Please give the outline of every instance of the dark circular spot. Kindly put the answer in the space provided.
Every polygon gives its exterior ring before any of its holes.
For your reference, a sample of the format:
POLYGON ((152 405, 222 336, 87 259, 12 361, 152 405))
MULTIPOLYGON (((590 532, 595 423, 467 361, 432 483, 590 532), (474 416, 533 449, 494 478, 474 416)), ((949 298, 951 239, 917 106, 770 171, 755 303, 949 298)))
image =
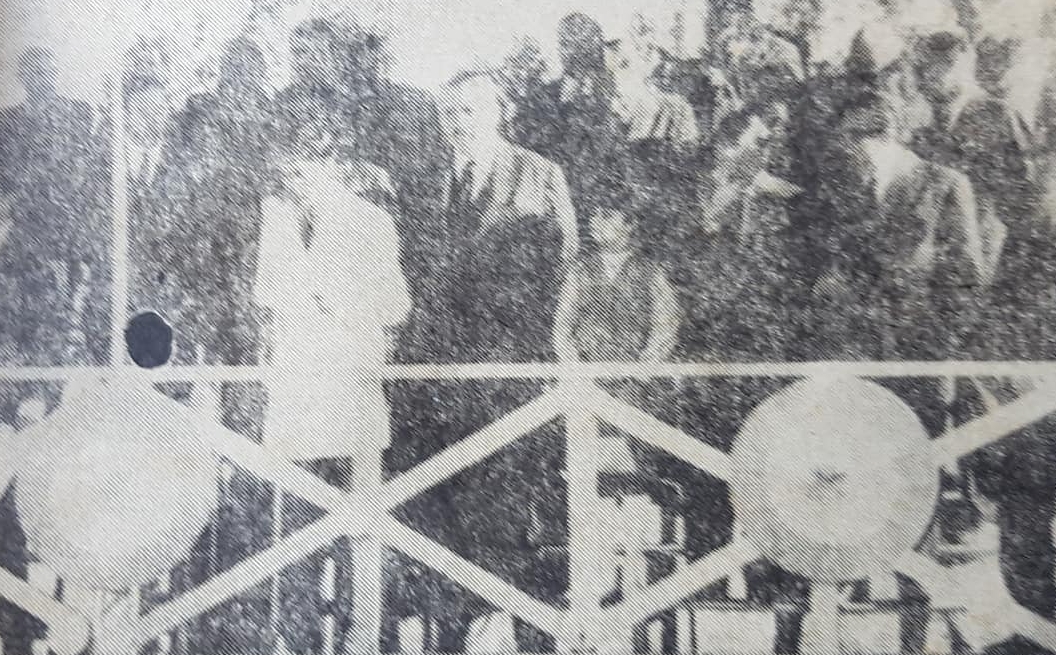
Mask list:
POLYGON ((154 312, 146 312, 133 317, 126 326, 125 333, 126 346, 131 359, 139 366, 145 368, 154 368, 167 364, 172 354, 173 332, 171 327, 163 317, 154 312))

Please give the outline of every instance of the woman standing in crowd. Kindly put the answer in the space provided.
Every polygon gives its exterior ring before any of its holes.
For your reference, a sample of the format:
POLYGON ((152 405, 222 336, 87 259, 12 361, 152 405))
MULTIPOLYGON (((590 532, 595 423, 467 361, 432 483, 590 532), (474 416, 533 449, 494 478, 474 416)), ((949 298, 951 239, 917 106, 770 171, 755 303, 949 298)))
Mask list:
MULTIPOLYGON (((254 302, 265 312, 270 374, 265 379, 264 445, 292 460, 302 462, 333 484, 349 488, 353 475, 363 475, 363 462, 380 462, 390 433, 390 408, 381 386, 369 373, 391 359, 396 331, 410 312, 411 301, 399 258, 399 241, 393 216, 376 200, 393 194, 386 171, 355 157, 355 145, 346 138, 339 142, 334 126, 323 116, 287 115, 284 121, 279 182, 264 198, 259 261, 253 289, 254 302)), ((314 631, 325 609, 312 600, 322 574, 317 561, 291 567, 282 584, 282 619, 279 631, 294 652, 305 652, 318 637, 314 631)), ((304 519, 300 511, 284 517, 282 508, 276 509, 277 530, 295 527, 304 519)), ((340 545, 335 548, 337 578, 345 584, 351 569, 340 545)), ((343 617, 349 608, 333 608, 329 611, 343 617)))
POLYGON ((355 367, 373 368, 384 364, 391 356, 394 334, 410 312, 410 299, 399 261, 399 241, 392 215, 375 200, 393 193, 385 171, 357 158, 347 158, 349 142, 340 142, 325 118, 289 117, 279 187, 265 198, 260 258, 254 285, 254 301, 268 314, 270 364, 276 375, 268 381, 269 401, 265 423, 265 443, 297 460, 349 457, 356 451, 353 435, 388 435, 388 406, 379 386, 360 381, 364 372, 355 367), (305 438, 307 420, 315 426, 305 438))

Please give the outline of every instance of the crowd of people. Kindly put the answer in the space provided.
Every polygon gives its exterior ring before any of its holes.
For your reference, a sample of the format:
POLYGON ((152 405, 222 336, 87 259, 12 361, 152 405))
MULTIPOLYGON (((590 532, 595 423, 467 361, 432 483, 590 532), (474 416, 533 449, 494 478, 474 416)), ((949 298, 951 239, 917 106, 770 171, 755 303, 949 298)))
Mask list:
MULTIPOLYGON (((1056 194, 1056 97, 1043 92, 1029 114, 1015 102, 1010 72, 1026 39, 991 34, 968 2, 953 3, 948 23, 910 28, 896 2, 876 0, 881 23, 847 35, 848 46, 837 61, 812 54, 822 7, 801 1, 779 26, 758 21, 749 7, 728 2, 705 51, 677 55, 660 46, 655 25, 640 15, 623 35, 608 34, 589 15, 570 13, 557 26, 561 73, 549 80, 539 49, 530 42, 499 65, 467 69, 431 93, 388 79, 384 37, 322 17, 301 24, 289 35, 293 80, 277 92, 268 87, 265 57, 250 37, 233 40, 219 62, 216 84, 183 100, 173 93, 165 48, 144 42, 126 60, 120 87, 128 213, 128 312, 159 312, 173 325, 177 364, 274 365, 256 436, 340 485, 357 450, 347 433, 390 434, 386 471, 402 472, 539 393, 541 382, 399 382, 382 392, 354 381, 343 367, 388 363, 708 361, 855 359, 1049 359, 1056 353, 1056 244, 1049 201, 1056 194)), ((19 61, 27 101, 0 113, 1 360, 19 364, 99 363, 108 357, 115 111, 60 97, 48 51, 33 48, 19 61)), ((403 510, 415 527, 540 598, 561 602, 566 535, 559 426, 550 425, 403 510)), ((675 387, 618 384, 609 391, 727 449, 744 414, 782 382, 713 380, 675 387)), ((691 560, 729 539, 733 517, 722 483, 656 452, 637 447, 632 457, 649 476, 676 481, 691 560)), ((386 599, 393 616, 429 615, 439 622, 438 650, 461 648, 468 619, 487 611, 485 604, 417 565, 404 562, 386 599)), ((1046 521, 1033 515, 1018 547, 1042 554, 1013 566, 1018 600, 1046 612, 1052 601, 1051 540, 1033 528, 1046 521)), ((901 390, 916 410, 939 415, 932 433, 944 428, 947 400, 929 384, 901 390)), ((247 385, 226 385, 224 421, 234 426, 259 399, 247 385)), ((320 635, 294 625, 285 636, 295 652, 310 652, 320 635)), ((763 587, 803 589, 769 570, 763 587)), ((246 508, 271 502, 255 487, 246 508)), ((1000 480, 1018 460, 992 464, 1000 480)))
MULTIPOLYGON (((1053 310, 1051 225, 1054 100, 1048 87, 1026 108, 1010 74, 1027 40, 989 31, 962 2, 946 24, 908 27, 897 3, 881 2, 883 23, 849 36, 842 61, 816 61, 810 56, 821 9, 807 2, 779 28, 759 22, 748 9, 730 10, 707 50, 678 58, 660 46, 655 26, 642 16, 618 39, 585 14, 570 14, 558 26, 561 74, 550 81, 540 50, 529 41, 500 65, 466 71, 433 94, 387 79, 384 38, 325 18, 306 22, 290 34, 293 82, 279 91, 270 90, 263 51, 248 37, 235 40, 221 58, 214 87, 178 100, 169 81, 173 64, 159 44, 144 43, 124 62, 123 91, 130 206, 131 310, 158 309, 178 327, 183 360, 233 364, 259 361, 269 346, 264 334, 273 307, 257 296, 256 273, 272 266, 260 236, 268 199, 288 193, 292 150, 308 161, 371 166, 359 193, 387 214, 398 237, 377 247, 399 261, 411 303, 406 317, 392 326, 396 358, 402 362, 539 361, 575 351, 553 323, 569 272, 610 249, 594 276, 614 291, 635 285, 636 272, 617 265, 630 255, 658 268, 664 280, 633 301, 617 292, 607 321, 628 320, 641 332, 676 330, 670 347, 620 355, 691 361, 838 359, 1037 359, 1049 356, 1053 310), (601 244, 591 228, 594 215, 615 209, 630 222, 626 244, 601 244), (678 309, 655 327, 651 301, 667 305, 672 293, 678 309)), ((27 101, 1 113, 8 325, 2 332, 8 360, 36 363, 91 361, 105 351, 109 269, 113 112, 59 96, 47 50, 33 49, 20 62, 27 101)))

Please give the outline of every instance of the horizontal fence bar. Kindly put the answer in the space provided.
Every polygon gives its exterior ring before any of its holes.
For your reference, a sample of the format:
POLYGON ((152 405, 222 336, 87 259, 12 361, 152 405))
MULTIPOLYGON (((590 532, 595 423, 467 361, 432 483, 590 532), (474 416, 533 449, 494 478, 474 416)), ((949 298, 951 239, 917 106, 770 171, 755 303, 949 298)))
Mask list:
MULTIPOLYGON (((615 378, 653 379, 707 377, 1020 377, 1027 378, 1056 377, 1056 361, 952 361, 934 362, 862 361, 808 362, 712 363, 587 363, 570 365, 563 363, 497 363, 430 365, 386 365, 378 367, 347 366, 342 370, 364 379, 395 381, 427 381, 497 379, 580 380, 615 378)), ((291 371, 265 366, 177 366, 143 370, 132 366, 79 367, 0 367, 0 380, 51 381, 91 381, 96 379, 120 377, 153 382, 264 382, 273 376, 314 378, 313 372, 291 371)))

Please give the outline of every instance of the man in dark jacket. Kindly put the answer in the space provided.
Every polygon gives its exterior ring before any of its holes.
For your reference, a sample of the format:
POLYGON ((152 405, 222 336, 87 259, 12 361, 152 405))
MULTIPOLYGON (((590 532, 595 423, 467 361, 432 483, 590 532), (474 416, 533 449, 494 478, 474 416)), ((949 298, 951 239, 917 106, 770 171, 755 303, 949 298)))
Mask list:
MULTIPOLYGON (((109 178, 108 153, 93 132, 93 112, 87 103, 62 96, 54 84, 57 73, 51 52, 45 49, 26 49, 18 61, 19 76, 27 95, 22 105, 0 111, 0 167, 14 198, 12 228, 0 258, 0 270, 18 289, 6 302, 0 329, 17 343, 18 358, 25 364, 44 365, 87 363, 92 357, 78 333, 92 326, 85 324, 73 301, 79 288, 105 290, 108 280, 108 237, 109 178)), ((106 327, 97 326, 103 334, 96 341, 106 339, 106 327)))

